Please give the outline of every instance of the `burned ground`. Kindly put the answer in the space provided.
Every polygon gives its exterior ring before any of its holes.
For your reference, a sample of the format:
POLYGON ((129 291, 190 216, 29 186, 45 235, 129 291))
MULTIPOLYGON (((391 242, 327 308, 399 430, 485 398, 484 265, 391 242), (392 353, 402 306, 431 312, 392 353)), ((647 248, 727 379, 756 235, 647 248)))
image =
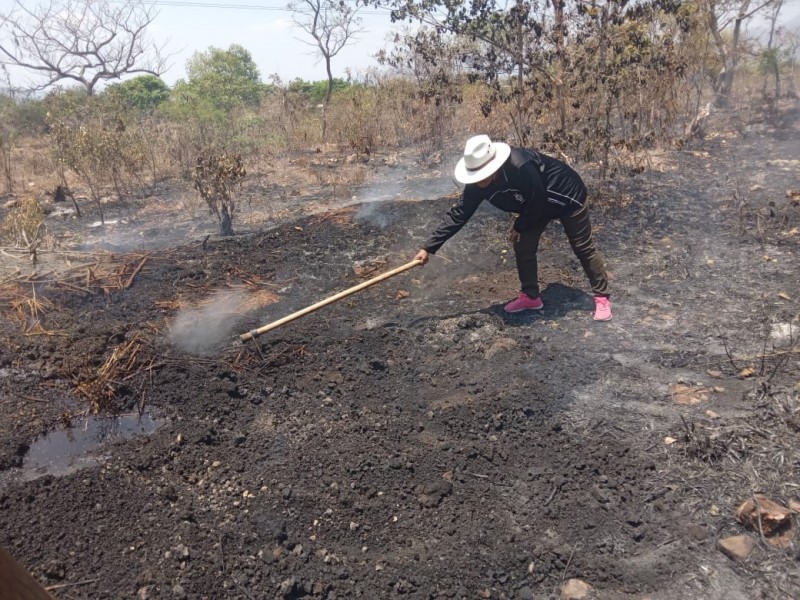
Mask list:
POLYGON ((595 236, 612 272, 614 321, 594 324, 584 276, 557 226, 551 226, 541 251, 544 309, 541 314, 506 316, 501 304, 516 293, 516 277, 504 238, 506 218, 484 209, 427 264, 242 345, 236 336, 409 260, 452 199, 360 205, 286 220, 277 228, 115 258, 142 267, 117 273, 125 284, 104 295, 51 284, 35 286, 42 302, 40 330, 26 330, 9 309, 1 327, 0 542, 60 598, 549 598, 570 578, 583 579, 600 598, 791 598, 800 595, 797 541, 778 548, 734 520, 736 508, 758 491, 786 505, 800 498, 798 328, 800 209, 786 191, 799 189, 797 134, 760 124, 736 131, 721 119, 714 134, 688 148, 664 154, 661 163, 594 206, 595 236), (91 466, 57 476, 22 475, 32 439, 85 408, 87 401, 125 411, 146 410, 164 423, 153 433, 100 445, 91 466), (758 542, 746 561, 733 561, 716 548, 717 540, 742 532, 758 542))

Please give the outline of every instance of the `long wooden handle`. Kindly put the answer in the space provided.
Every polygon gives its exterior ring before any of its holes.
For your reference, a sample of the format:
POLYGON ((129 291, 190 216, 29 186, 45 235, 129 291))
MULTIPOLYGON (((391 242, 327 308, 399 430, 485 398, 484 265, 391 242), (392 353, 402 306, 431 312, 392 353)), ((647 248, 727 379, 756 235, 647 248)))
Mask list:
POLYGON ((26 569, 9 554, 4 549, 0 548, 0 597, 4 600, 8 599, 21 600, 53 600, 53 598, 26 569))
POLYGON ((416 259, 412 261, 394 269, 334 295, 296 312, 261 327, 240 335, 241 342, 245 342, 271 330, 281 326, 289 322, 306 315, 330 304, 410 269, 423 263, 420 259, 416 259))

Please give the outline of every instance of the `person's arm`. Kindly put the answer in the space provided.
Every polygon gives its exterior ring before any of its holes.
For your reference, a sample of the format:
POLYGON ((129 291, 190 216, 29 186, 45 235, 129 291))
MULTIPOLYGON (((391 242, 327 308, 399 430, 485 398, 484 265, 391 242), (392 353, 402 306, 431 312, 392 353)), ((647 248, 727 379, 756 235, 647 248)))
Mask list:
POLYGON ((473 185, 468 185, 458 202, 448 211, 442 221, 422 247, 423 251, 427 254, 433 254, 449 239, 459 231, 475 212, 483 199, 480 189, 473 185))
POLYGON ((541 174, 538 169, 535 162, 531 161, 526 163, 520 168, 518 186, 525 200, 522 212, 514 222, 513 229, 518 233, 524 232, 532 228, 538 219, 536 208, 546 199, 546 189, 541 174))

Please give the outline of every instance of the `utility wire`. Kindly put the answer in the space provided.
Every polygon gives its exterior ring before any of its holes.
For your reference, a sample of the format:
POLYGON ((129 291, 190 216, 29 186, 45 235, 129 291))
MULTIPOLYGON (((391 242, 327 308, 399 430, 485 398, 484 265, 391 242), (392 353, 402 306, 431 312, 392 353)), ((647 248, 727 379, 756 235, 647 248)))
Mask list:
MULTIPOLYGON (((147 4, 157 7, 172 7, 203 8, 262 11, 273 12, 292 12, 287 6, 269 6, 246 4, 236 4, 216 2, 203 2, 191 0, 143 0, 143 4, 147 4)), ((358 11, 363 14, 383 14, 387 15, 391 13, 389 9, 363 7, 358 11)))

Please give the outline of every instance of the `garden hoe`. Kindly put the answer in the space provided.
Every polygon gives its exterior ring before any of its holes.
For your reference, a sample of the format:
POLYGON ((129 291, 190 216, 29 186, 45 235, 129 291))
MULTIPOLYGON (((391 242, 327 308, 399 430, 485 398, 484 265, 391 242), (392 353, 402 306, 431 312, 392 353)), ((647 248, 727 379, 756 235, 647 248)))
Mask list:
POLYGON ((260 335, 319 309, 403 272, 422 264, 422 260, 416 259, 408 263, 366 281, 360 284, 338 293, 303 309, 256 329, 250 331, 239 336, 242 342, 245 342, 255 338, 260 335))

